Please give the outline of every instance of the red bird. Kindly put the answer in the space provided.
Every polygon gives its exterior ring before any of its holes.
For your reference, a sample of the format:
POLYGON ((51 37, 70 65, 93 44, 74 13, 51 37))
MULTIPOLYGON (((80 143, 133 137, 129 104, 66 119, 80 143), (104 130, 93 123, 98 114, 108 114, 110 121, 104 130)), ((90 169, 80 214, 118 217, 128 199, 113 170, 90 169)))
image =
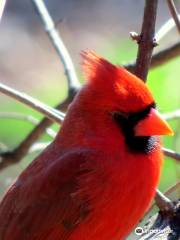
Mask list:
POLYGON ((154 99, 145 84, 138 78, 121 67, 113 65, 104 59, 91 52, 83 53, 84 61, 83 65, 88 81, 75 98, 69 109, 61 129, 54 142, 25 169, 6 193, 0 205, 0 240, 120 240, 126 238, 147 210, 154 196, 160 173, 162 162, 161 144, 157 135, 171 135, 172 131, 167 124, 160 116, 155 108, 154 99))

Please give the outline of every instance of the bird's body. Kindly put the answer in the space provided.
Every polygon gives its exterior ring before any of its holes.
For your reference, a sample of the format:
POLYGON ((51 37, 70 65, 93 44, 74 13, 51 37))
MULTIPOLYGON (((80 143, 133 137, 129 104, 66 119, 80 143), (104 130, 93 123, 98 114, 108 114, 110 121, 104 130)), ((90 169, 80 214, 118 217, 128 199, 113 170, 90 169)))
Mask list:
POLYGON ((137 93, 128 94, 132 87, 129 80, 123 80, 132 77, 126 70, 120 68, 118 75, 121 80, 116 80, 117 76, 111 77, 116 73, 117 68, 109 63, 93 54, 89 53, 85 57, 86 72, 90 81, 85 85, 71 105, 62 127, 54 142, 38 157, 31 164, 18 178, 7 192, 0 205, 0 240, 119 240, 124 239, 135 226, 148 208, 154 196, 160 173, 162 161, 161 145, 157 137, 145 136, 141 137, 135 136, 134 127, 149 114, 154 105, 151 94, 144 92, 147 88, 138 78, 133 91, 137 93), (134 99, 128 107, 124 96, 134 99), (108 79, 103 80, 105 85, 99 89, 103 77, 108 79), (119 100, 116 91, 124 94, 119 100), (108 83, 110 77, 114 84, 108 83), (135 99, 133 95, 139 95, 135 99), (142 93, 136 91, 141 89, 142 93))

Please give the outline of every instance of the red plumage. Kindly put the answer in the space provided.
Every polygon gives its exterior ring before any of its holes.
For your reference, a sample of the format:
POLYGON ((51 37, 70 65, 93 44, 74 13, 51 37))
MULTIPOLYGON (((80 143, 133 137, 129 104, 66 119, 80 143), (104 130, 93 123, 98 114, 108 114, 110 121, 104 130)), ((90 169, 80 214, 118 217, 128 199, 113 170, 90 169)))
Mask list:
MULTIPOLYGON (((140 127, 143 133, 143 120, 151 119, 153 104, 153 97, 143 82, 121 67, 115 66, 91 52, 83 53, 84 60, 83 67, 88 81, 75 98, 69 109, 61 129, 54 142, 25 169, 6 193, 0 205, 0 240, 100 240, 124 239, 135 226, 148 208, 154 196, 160 173, 162 161, 161 145, 157 138, 149 144, 149 137, 135 136, 137 123, 142 122, 140 127), (137 141, 143 142, 144 146, 138 146, 137 141), (118 121, 114 116, 118 113, 118 121), (145 108, 149 109, 147 113, 145 108)), ((161 134, 169 134, 171 129, 160 119, 161 123, 161 134)), ((158 128, 150 126, 153 134, 158 132, 158 128)))

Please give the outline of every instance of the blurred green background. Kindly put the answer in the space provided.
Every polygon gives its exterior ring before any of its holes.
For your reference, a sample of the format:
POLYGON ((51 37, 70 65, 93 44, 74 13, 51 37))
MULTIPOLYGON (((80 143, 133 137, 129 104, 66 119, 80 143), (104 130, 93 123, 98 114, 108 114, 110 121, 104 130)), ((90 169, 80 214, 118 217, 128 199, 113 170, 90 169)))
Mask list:
MULTIPOLYGON (((42 27, 29 1, 20 1, 17 0, 8 2, 0 28, 0 81, 27 93, 52 106, 55 105, 65 98, 67 90, 66 80, 64 74, 61 64, 42 27)), ((81 71, 79 54, 82 49, 92 49, 116 64, 124 64, 136 58, 137 48, 136 44, 129 39, 129 31, 140 31, 141 22, 143 11, 144 1, 141 0, 137 1, 82 1, 78 0, 76 1, 45 1, 52 14, 55 21, 59 22, 57 26, 67 47, 70 52, 76 68, 77 73, 82 83, 83 81, 81 71)), ((148 77, 148 85, 154 94, 158 107, 162 113, 175 110, 180 108, 180 87, 179 83, 180 69, 180 57, 177 58, 158 68, 151 70, 148 77)), ((20 143, 29 132, 33 129, 33 125, 27 122, 13 119, 4 119, 0 114, 0 150, 7 148, 12 149, 20 143)), ((160 190, 165 191, 177 182, 180 178, 180 168, 177 162, 171 159, 165 158, 161 179, 159 186, 160 190)), ((0 172, 0 197, 13 180, 22 170, 35 156, 38 152, 30 154, 18 164, 10 167, 0 172)), ((7 97, 0 94, 0 113, 12 112, 21 113, 34 116, 38 119, 43 118, 40 114, 7 97)), ((180 152, 180 123, 176 120, 169 122, 177 134, 173 137, 165 137, 163 140, 164 146, 180 152)), ((157 22, 157 29, 170 17, 165 1, 160 1, 157 22)), ((179 40, 179 36, 174 28, 160 43, 160 46, 155 49, 157 51, 179 40)), ((44 134, 40 141, 47 142, 53 140, 44 134)), ((57 131, 57 125, 53 125, 52 128, 57 131)), ((180 7, 180 2, 177 1, 177 6, 180 7)))

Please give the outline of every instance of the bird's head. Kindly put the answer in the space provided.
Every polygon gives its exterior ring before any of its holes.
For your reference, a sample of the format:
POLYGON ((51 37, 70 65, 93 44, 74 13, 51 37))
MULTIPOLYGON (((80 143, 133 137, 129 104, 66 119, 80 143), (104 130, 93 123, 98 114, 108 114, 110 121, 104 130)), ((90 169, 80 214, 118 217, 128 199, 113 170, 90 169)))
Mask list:
POLYGON ((119 124, 126 135, 130 134, 136 137, 142 137, 158 135, 172 135, 173 132, 167 123, 160 115, 156 109, 155 102, 151 93, 148 88, 144 83, 144 82, 134 75, 132 74, 122 67, 113 65, 109 62, 101 57, 90 51, 82 52, 83 58, 83 67, 85 74, 89 81, 88 80, 87 86, 90 86, 91 92, 92 93, 91 98, 92 99, 91 103, 93 107, 100 111, 104 111, 112 115, 115 121, 119 124))

